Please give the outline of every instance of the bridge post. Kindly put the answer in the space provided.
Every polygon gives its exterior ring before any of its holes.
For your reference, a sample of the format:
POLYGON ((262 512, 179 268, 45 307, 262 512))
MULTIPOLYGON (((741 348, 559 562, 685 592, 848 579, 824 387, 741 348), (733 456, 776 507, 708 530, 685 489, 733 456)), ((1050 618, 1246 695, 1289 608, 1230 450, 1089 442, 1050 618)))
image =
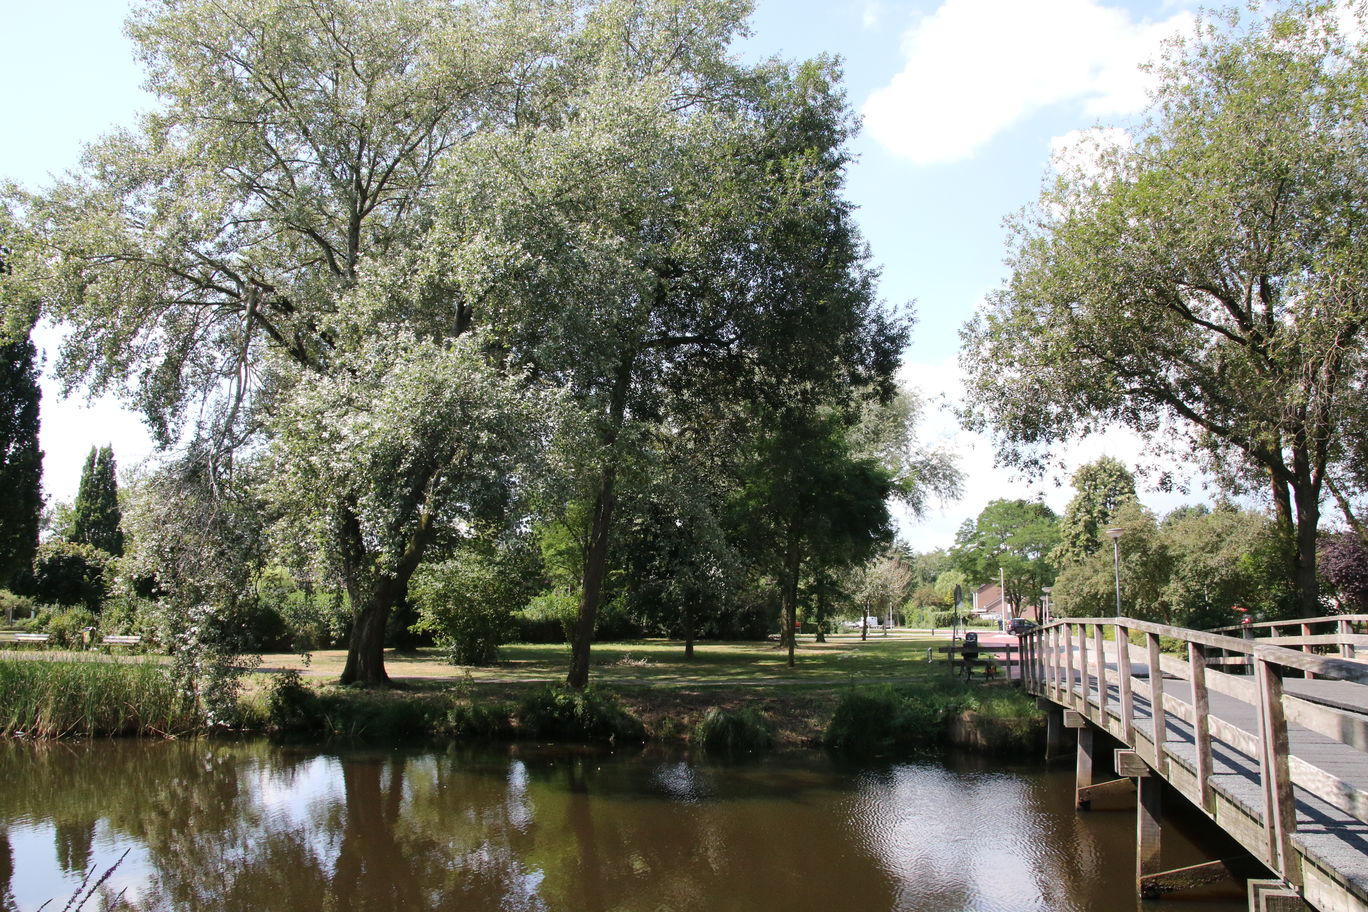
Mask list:
POLYGON ((1137 894, 1150 898, 1159 895, 1157 891, 1147 888, 1147 879, 1161 873, 1161 831, 1162 817, 1161 782, 1148 765, 1134 750, 1122 749, 1115 752, 1117 774, 1137 780, 1136 879, 1137 894))
POLYGON ((1046 749, 1045 757, 1048 761, 1061 754, 1064 748, 1064 739, 1063 710, 1050 701, 1042 699, 1036 704, 1046 712, 1046 749))
POLYGON ((1085 810, 1091 807, 1091 799, 1087 795, 1088 786, 1093 785, 1094 753, 1094 732, 1084 716, 1074 711, 1064 711, 1063 716, 1063 724, 1065 728, 1075 729, 1077 735, 1075 801, 1076 809, 1085 810))
POLYGON ((1298 885, 1302 882, 1292 841, 1297 824, 1289 758, 1289 735, 1283 704, 1283 688, 1280 668, 1256 654, 1254 669, 1258 686, 1261 742, 1259 751, 1260 771, 1264 794, 1264 818, 1269 866, 1289 882, 1298 885))
POLYGON ((1132 692, 1129 633, 1125 627, 1117 623, 1114 627, 1114 634, 1117 650, 1117 659, 1121 728, 1121 738, 1123 742, 1129 744, 1133 743, 1133 731, 1134 725, 1132 692))

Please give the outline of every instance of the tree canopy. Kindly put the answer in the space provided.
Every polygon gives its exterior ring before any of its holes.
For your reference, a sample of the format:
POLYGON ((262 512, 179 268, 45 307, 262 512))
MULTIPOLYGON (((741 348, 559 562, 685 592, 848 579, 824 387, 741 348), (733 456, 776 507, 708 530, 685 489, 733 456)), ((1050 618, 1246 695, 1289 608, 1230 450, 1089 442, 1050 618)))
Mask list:
POLYGON ((998 499, 988 504, 974 521, 966 520, 957 533, 955 544, 950 553, 951 564, 976 585, 1002 581, 1005 589, 1003 596, 1018 616, 1025 605, 1038 603, 1045 587, 1052 582, 1056 570, 1049 558, 1058 541, 1058 524, 1056 515, 1046 504, 1031 501, 998 499))
POLYGON ((85 462, 72 512, 71 541, 90 545, 116 557, 124 553, 124 536, 121 526, 122 514, 119 502, 116 464, 111 446, 98 447, 92 447, 85 462))
POLYGON ((0 345, 0 489, 6 492, 0 506, 0 587, 8 586, 16 575, 30 568, 38 545, 42 499, 41 490, 42 456, 38 440, 40 396, 34 346, 26 335, 17 341, 0 345))
MULTIPOLYGON (((194 495, 259 506, 292 559, 347 592, 353 626, 344 681, 384 682, 383 633, 425 556, 484 534, 486 524, 542 528, 570 514, 584 519, 579 615, 569 681, 581 687, 610 562, 620 484, 664 435, 705 439, 726 425, 751 442, 774 432, 766 416, 826 416, 848 428, 867 398, 886 404, 909 322, 877 300, 873 270, 841 189, 854 121, 834 61, 740 65, 729 52, 750 10, 742 0, 608 0, 580 2, 287 0, 190 0, 142 7, 128 25, 163 107, 92 146, 81 169, 40 194, 7 190, 4 204, 24 221, 24 293, 69 329, 59 368, 67 383, 128 393, 163 444, 201 462, 194 495)), ((841 463, 869 493, 897 489, 913 500, 940 463, 903 461, 889 480, 877 458, 858 456, 841 463)))
POLYGON ((1234 623, 1239 615, 1232 609, 1238 604, 1260 620, 1285 617, 1292 595, 1280 555, 1280 542, 1275 523, 1263 514, 1221 503, 1215 510, 1179 508, 1159 522, 1149 510, 1133 499, 1122 502, 1112 521, 1124 532, 1117 544, 1115 566, 1112 548, 1103 549, 1059 572, 1050 600, 1058 616, 1110 616, 1116 612, 1116 575, 1119 571, 1121 614, 1158 622, 1201 629, 1234 623))
POLYGON ((1075 493, 1060 520, 1059 532, 1060 540, 1051 556, 1053 563, 1060 568, 1080 561, 1097 552, 1103 546, 1103 532, 1112 525, 1115 514, 1122 504, 1136 497, 1134 476, 1121 461, 1109 457, 1104 457, 1080 467, 1072 477, 1075 493))
POLYGON ((1148 120, 1132 142, 1100 151, 1095 168, 1062 172, 1016 225, 1011 278, 963 333, 973 417, 996 431, 1009 461, 1034 466, 1049 447, 1115 421, 1158 440, 1185 439, 1232 487, 1254 484, 1270 496, 1282 526, 1303 612, 1318 611, 1315 549, 1322 491, 1347 456, 1345 429, 1361 410, 1365 321, 1368 317, 1368 145, 1365 47, 1341 35, 1333 3, 1294 3, 1248 25, 1233 13, 1204 22, 1193 40, 1175 43, 1159 69, 1160 82, 1148 120))

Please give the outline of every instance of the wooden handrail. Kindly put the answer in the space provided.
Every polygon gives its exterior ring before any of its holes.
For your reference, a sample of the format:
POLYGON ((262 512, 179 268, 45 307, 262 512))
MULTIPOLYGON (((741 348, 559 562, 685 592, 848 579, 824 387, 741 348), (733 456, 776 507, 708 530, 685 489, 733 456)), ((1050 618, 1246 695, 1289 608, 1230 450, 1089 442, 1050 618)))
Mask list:
POLYGON ((1160 774, 1168 777, 1175 756, 1168 745, 1190 752, 1178 763, 1192 771, 1196 792, 1188 796, 1210 814, 1215 813, 1213 741, 1245 754, 1259 770, 1263 793, 1262 840, 1252 849, 1281 876, 1296 884, 1302 874, 1294 836, 1297 829, 1295 788, 1303 789, 1361 822, 1368 822, 1368 792, 1289 752, 1289 722, 1368 755, 1368 723, 1361 715, 1285 691, 1284 678, 1301 676, 1368 685, 1368 662, 1355 659, 1354 647, 1368 648, 1367 636, 1345 632, 1350 624, 1368 620, 1368 615, 1264 623, 1263 627, 1297 625, 1300 634, 1281 643, 1276 637, 1249 638, 1192 630, 1125 617, 1059 619, 1021 635, 1024 687, 1080 713, 1137 752, 1160 774), (1247 730, 1211 713, 1212 693, 1250 704, 1258 717, 1257 730, 1247 730), (1192 726, 1192 741, 1173 739, 1167 728, 1171 720, 1192 726), (1165 676, 1187 682, 1190 698, 1165 692, 1165 676), (1184 643, 1182 655, 1166 654, 1159 649, 1161 637, 1184 643), (1309 624, 1337 622, 1338 635, 1313 635, 1309 624), (1340 646, 1340 655, 1320 655, 1307 651, 1314 646, 1340 646), (1253 674, 1232 674, 1220 669, 1234 664, 1253 674), (1137 677, 1136 662, 1148 666, 1148 678, 1137 677), (1149 717, 1136 719, 1136 700, 1149 717), (1130 643, 1135 634, 1141 635, 1141 646, 1130 643))
POLYGON ((1346 614, 1261 622, 1242 623, 1213 628, 1209 628, 1206 632, 1215 633, 1221 633, 1226 631, 1261 630, 1270 630, 1274 628, 1293 626, 1301 626, 1307 624, 1326 624, 1342 622, 1368 624, 1368 614, 1346 614))

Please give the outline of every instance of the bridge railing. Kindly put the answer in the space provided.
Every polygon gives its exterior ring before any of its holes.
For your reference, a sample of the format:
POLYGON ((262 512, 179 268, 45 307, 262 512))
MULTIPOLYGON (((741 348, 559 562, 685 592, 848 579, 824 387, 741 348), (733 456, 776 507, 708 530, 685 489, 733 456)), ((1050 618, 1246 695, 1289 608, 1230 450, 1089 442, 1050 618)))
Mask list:
POLYGON ((1224 635, 1258 639, 1267 644, 1300 648, 1303 652, 1322 654, 1333 652, 1344 658, 1354 659, 1357 651, 1368 641, 1362 634, 1368 629, 1368 614, 1352 614, 1313 618, 1238 624, 1212 629, 1208 632, 1224 635))
MULTIPOLYGON (((1291 839, 1297 828, 1293 787, 1301 787, 1361 822, 1368 822, 1368 793, 1305 758, 1289 755, 1288 724, 1301 726, 1356 750, 1368 765, 1368 719, 1362 714, 1315 702, 1285 691, 1283 679, 1307 676, 1368 685, 1368 663, 1354 659, 1354 648, 1368 649, 1368 637, 1336 631, 1338 656, 1322 656, 1255 639, 1173 627, 1127 618, 1069 618, 1038 628, 1022 637, 1024 684, 1029 691, 1080 713, 1136 751, 1149 766, 1172 783, 1181 780, 1193 801, 1213 815, 1213 737, 1257 762, 1264 802, 1257 847, 1241 840, 1285 879, 1300 883, 1300 868, 1291 839), (1189 724, 1195 745, 1195 770, 1175 769, 1168 743, 1170 718, 1189 724), (1222 694, 1255 707, 1258 729, 1252 732, 1211 713, 1211 694, 1222 694), (1165 679, 1187 682, 1187 701, 1165 691, 1165 679)), ((1315 641, 1295 644, 1303 647, 1328 645, 1315 641)))

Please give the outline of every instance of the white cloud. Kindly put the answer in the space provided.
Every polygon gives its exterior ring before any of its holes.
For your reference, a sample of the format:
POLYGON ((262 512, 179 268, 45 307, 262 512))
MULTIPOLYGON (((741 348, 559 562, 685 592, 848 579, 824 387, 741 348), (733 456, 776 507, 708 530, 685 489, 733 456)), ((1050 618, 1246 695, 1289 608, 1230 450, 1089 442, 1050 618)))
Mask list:
POLYGON ((961 498, 952 502, 931 505, 924 517, 917 518, 900 509, 896 516, 900 538, 918 552, 951 546, 960 524, 976 517, 993 499, 1042 500, 1061 514, 1074 494, 1069 480, 1078 468, 1105 456, 1115 457, 1142 476, 1137 479, 1141 502, 1161 516, 1182 504, 1210 501, 1209 482, 1197 466, 1174 456, 1155 455, 1140 436, 1123 427, 1112 427, 1058 448, 1056 469, 1044 477, 1028 479, 1010 469, 995 465, 995 449, 989 436, 961 428, 953 410, 964 401, 964 378, 956 356, 942 361, 904 364, 898 376, 901 385, 918 391, 928 406, 918 433, 921 443, 940 446, 954 453, 966 481, 961 498), (1166 471, 1177 481, 1190 483, 1190 491, 1158 491, 1145 482, 1166 471), (1156 470, 1145 474, 1138 471, 1141 460, 1156 470))
POLYGON ((882 3, 878 0, 868 0, 864 5, 862 16, 862 25, 867 30, 873 29, 879 25, 882 17, 882 3))
POLYGON ((1103 171, 1103 157, 1110 151, 1129 148, 1134 142, 1129 132, 1119 127, 1096 127, 1091 129, 1075 130, 1052 138, 1050 142, 1051 164, 1056 172, 1072 179, 1083 179, 1100 177, 1103 171))
POLYGON ((1158 22, 1133 20, 1128 11, 1089 0, 1043 0, 1031 4, 1013 0, 946 0, 936 11, 923 19, 904 36, 905 68, 868 99, 863 110, 870 134, 891 151, 918 164, 946 163, 968 157, 1002 130, 1037 111, 1062 102, 1077 102, 1088 116, 1118 116, 1142 110, 1151 77, 1137 67, 1157 54, 1165 37, 1190 29, 1194 17, 1184 11, 1158 22))
POLYGON ((1363 8, 1351 0, 1340 0, 1336 4, 1336 14, 1337 24, 1342 35, 1350 42, 1361 42, 1368 38, 1368 22, 1365 22, 1365 16, 1363 8))

